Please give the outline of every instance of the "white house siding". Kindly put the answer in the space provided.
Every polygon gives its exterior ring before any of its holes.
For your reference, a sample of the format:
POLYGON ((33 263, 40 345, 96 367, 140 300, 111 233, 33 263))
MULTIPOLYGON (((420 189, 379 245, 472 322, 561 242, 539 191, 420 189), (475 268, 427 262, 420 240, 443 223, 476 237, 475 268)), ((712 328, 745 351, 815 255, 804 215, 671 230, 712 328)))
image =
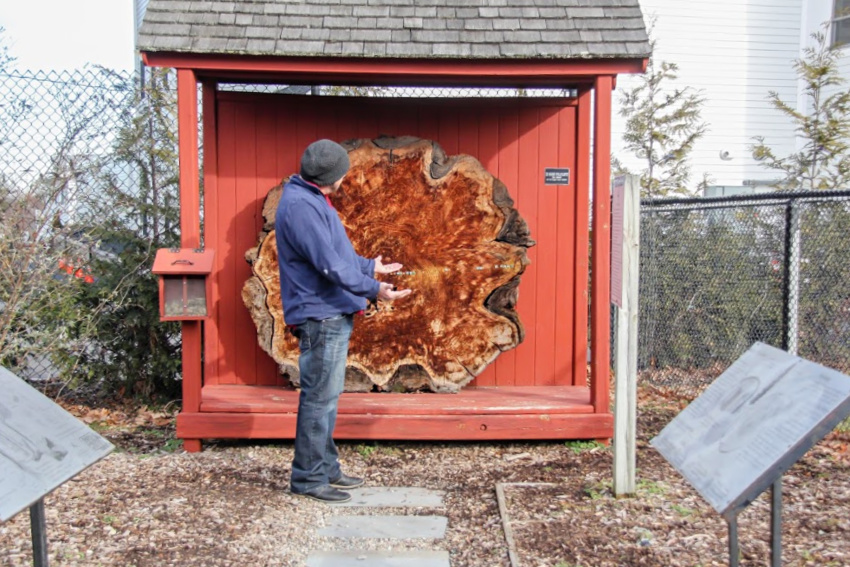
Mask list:
MULTIPOLYGON (((699 90, 706 101, 702 108, 702 117, 710 129, 698 143, 690 157, 692 187, 696 187, 706 173, 714 185, 739 186, 751 180, 768 180, 776 177, 752 158, 750 147, 755 136, 763 136, 769 146, 781 155, 794 151, 793 125, 780 113, 772 109, 767 101, 768 92, 773 90, 794 107, 797 100, 797 82, 791 63, 799 56, 803 9, 803 0, 642 0, 641 7, 647 19, 655 17, 656 60, 676 63, 679 67, 679 79, 669 87, 691 87, 699 90), (721 152, 728 152, 729 160, 720 159, 721 152)), ((626 121, 616 114, 613 124, 612 152, 630 169, 642 169, 642 164, 623 149, 622 136, 626 121)), ((625 92, 638 80, 633 76, 620 76, 616 91, 625 92)), ((618 111, 620 93, 615 92, 615 115, 618 111)))

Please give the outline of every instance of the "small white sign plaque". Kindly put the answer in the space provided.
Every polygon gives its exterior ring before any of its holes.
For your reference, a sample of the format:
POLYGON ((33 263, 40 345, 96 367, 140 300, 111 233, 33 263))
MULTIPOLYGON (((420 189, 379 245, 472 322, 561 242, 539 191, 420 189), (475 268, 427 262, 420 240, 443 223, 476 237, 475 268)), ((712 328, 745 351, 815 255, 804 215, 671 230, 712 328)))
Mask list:
POLYGON ((66 411, 5 368, 0 366, 0 484, 0 521, 6 521, 38 501, 63 483, 110 453, 114 447, 106 440, 66 411))
POLYGON ((850 414, 850 377, 833 370, 762 343, 756 343, 709 386, 707 390, 670 422, 651 443, 719 513, 730 519, 772 484, 810 448, 850 414))

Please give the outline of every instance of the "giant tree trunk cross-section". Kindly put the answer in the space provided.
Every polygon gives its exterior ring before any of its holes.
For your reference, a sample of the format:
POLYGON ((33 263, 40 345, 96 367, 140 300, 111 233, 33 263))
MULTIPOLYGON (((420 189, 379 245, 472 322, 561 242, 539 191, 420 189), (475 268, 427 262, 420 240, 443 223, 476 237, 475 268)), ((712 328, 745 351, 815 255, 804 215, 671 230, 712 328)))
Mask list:
MULTIPOLYGON (((385 138, 345 141, 352 166, 340 189, 331 199, 358 253, 370 259, 382 254, 384 263, 399 262, 405 266, 397 273, 378 277, 414 292, 408 297, 392 303, 378 302, 357 318, 350 345, 346 381, 346 391, 388 390, 393 391, 429 390, 455 392, 480 373, 502 352, 518 346, 525 335, 515 307, 520 276, 528 263, 526 248, 533 245, 526 225, 515 209, 505 186, 484 169, 476 159, 462 154, 448 158, 436 143, 411 137, 385 138)), ((246 252, 254 274, 246 283, 241 294, 258 328, 259 343, 278 363, 281 373, 298 385, 298 345, 294 337, 286 331, 280 299, 274 217, 282 187, 272 188, 263 207, 265 225, 258 246, 246 252)))

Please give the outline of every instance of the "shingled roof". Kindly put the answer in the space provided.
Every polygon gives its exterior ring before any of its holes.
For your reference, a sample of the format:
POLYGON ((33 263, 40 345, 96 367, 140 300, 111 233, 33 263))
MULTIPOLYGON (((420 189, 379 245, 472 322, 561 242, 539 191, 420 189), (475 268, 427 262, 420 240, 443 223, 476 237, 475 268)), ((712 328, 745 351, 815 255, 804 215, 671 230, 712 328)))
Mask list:
POLYGON ((334 57, 494 59, 549 59, 644 58, 650 56, 650 48, 638 0, 244 0, 222 1, 200 0, 150 0, 139 34, 139 50, 147 52, 174 52, 208 54, 334 57))

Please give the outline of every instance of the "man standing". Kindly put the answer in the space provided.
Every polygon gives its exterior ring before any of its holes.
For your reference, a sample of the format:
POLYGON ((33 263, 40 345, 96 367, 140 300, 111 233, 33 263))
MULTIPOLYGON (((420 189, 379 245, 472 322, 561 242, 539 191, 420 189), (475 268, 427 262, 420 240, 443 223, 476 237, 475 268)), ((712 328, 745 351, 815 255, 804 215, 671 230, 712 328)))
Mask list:
POLYGON ((292 492, 326 502, 345 502, 351 498, 343 489, 361 486, 364 480, 343 474, 339 464, 337 448, 332 438, 337 412, 338 399, 343 390, 349 340, 353 326, 353 315, 366 308, 367 297, 390 301, 408 296, 412 290, 394 290, 392 284, 375 280, 375 275, 392 273, 402 268, 401 264, 383 264, 380 256, 372 260, 361 257, 354 250, 337 213, 327 197, 338 190, 350 165, 347 151, 337 143, 324 139, 310 144, 302 155, 300 175, 293 175, 285 186, 276 212, 275 225, 282 299, 285 321, 299 340, 300 394, 296 428, 295 449, 290 483, 292 492))

